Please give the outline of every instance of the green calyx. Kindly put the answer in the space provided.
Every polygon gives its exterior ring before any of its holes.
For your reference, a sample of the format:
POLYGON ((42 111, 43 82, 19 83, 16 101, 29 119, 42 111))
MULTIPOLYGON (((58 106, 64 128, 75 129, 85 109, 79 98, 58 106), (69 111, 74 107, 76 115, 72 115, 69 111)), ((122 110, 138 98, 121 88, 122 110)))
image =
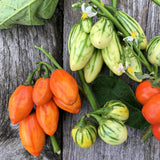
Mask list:
POLYGON ((87 124, 85 119, 85 115, 83 116, 82 116, 80 120, 74 127, 75 128, 83 129, 87 124))
MULTIPOLYGON (((87 114, 87 116, 98 115, 99 115, 104 118, 108 119, 109 118, 113 118, 120 121, 125 122, 129 117, 129 111, 126 105, 121 102, 122 101, 116 100, 112 100, 107 102, 106 103, 102 108, 101 108, 93 112, 87 114)), ((100 119, 99 121, 101 121, 100 119)))

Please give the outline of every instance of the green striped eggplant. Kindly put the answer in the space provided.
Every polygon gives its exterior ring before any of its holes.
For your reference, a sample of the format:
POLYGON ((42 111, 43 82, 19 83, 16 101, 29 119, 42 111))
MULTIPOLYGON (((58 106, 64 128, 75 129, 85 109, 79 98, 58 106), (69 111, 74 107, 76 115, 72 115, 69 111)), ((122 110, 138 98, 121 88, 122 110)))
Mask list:
POLYGON ((71 47, 70 62, 70 67, 72 71, 76 71, 81 69, 84 68, 84 67, 88 62, 92 55, 93 55, 94 49, 93 45, 91 43, 90 39, 89 34, 88 34, 82 30, 80 30, 80 32, 78 34, 71 47))
POLYGON ((146 50, 147 44, 147 40, 143 30, 136 20, 134 19, 126 13, 122 11, 120 11, 120 10, 116 12, 116 17, 118 20, 122 25, 128 32, 131 36, 133 32, 136 31, 136 33, 137 33, 135 37, 137 40, 140 47, 140 49, 144 50, 145 48, 146 50))
POLYGON ((138 79, 135 74, 135 72, 139 72, 139 73, 143 74, 142 71, 142 67, 141 63, 136 54, 130 47, 126 46, 127 47, 123 47, 123 49, 125 57, 125 66, 127 69, 125 71, 126 75, 128 75, 131 79, 135 81, 140 82, 142 81, 142 79, 138 79))
POLYGON ((97 135, 97 130, 93 123, 90 122, 83 119, 85 117, 82 117, 80 121, 81 122, 79 122, 73 127, 72 132, 72 137, 75 143, 82 148, 86 148, 90 147, 95 143, 97 135))
POLYGON ((76 23, 72 28, 69 35, 68 42, 68 47, 69 55, 71 52, 71 47, 75 39, 79 33, 81 29, 81 23, 76 23))
POLYGON ((100 116, 94 113, 90 113, 89 115, 95 119, 97 120, 95 121, 97 121, 99 125, 98 130, 98 134, 103 141, 109 144, 114 145, 118 145, 124 142, 127 138, 127 129, 125 125, 124 126, 123 122, 112 118, 106 118, 102 116, 100 116))
POLYGON ((93 26, 90 32, 91 44, 92 42, 93 46, 99 49, 103 49, 104 48, 109 44, 112 38, 113 29, 113 25, 111 21, 108 19, 104 17, 101 17, 93 26))
POLYGON ((107 119, 101 123, 101 124, 98 128, 98 134, 102 140, 108 144, 113 145, 118 145, 124 142, 127 138, 127 129, 125 125, 121 122, 117 120, 113 119, 109 118, 111 119, 107 119))
POLYGON ((117 120, 119 120, 123 122, 125 122, 129 117, 129 111, 126 105, 120 101, 118 100, 113 100, 106 102, 106 103, 103 108, 110 109, 112 109, 108 112, 110 113, 105 114, 105 111, 101 114, 105 117, 113 118, 117 120))
POLYGON ((91 83, 93 80, 94 82, 94 80, 100 72, 103 65, 103 60, 101 50, 97 49, 95 49, 92 56, 87 64, 84 68, 84 76, 87 83, 91 83))
POLYGON ((160 36, 157 36, 152 39, 150 41, 148 45, 146 50, 147 54, 147 57, 150 63, 153 64, 160 66, 160 36))
POLYGON ((89 33, 90 33, 90 32, 92 28, 93 23, 91 18, 87 18, 83 20, 82 21, 82 27, 84 32, 89 33))
POLYGON ((122 48, 118 37, 115 31, 113 31, 113 36, 111 42, 108 46, 103 49, 102 48, 102 53, 103 59, 105 63, 111 71, 115 74, 119 76, 123 74, 124 73, 120 70, 118 70, 119 66, 120 63, 124 64, 124 56, 122 48))

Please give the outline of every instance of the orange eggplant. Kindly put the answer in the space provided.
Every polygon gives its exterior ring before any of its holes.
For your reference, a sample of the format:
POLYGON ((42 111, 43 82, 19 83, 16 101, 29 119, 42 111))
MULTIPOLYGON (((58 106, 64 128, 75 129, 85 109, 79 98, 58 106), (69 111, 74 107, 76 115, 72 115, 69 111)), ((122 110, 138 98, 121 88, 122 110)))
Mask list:
POLYGON ((57 105, 57 106, 63 110, 64 110, 71 113, 78 113, 80 111, 81 107, 81 101, 80 96, 78 93, 78 97, 75 103, 71 105, 67 105, 60 100, 56 97, 55 96, 53 97, 54 101, 57 105))
POLYGON ((33 93, 32 97, 33 95, 33 100, 36 105, 43 105, 50 101, 52 98, 52 93, 50 89, 50 83, 49 85, 50 79, 48 78, 42 78, 44 77, 40 78, 37 80, 33 89, 33 93))
POLYGON ((46 104, 39 106, 36 107, 36 116, 39 123, 41 127, 45 133, 51 136, 56 132, 58 124, 59 116, 59 110, 58 108, 52 100, 46 104))
POLYGON ((31 154, 35 156, 39 156, 39 155, 42 150, 45 143, 45 134, 41 127, 40 126, 37 120, 36 115, 37 114, 33 113, 19 123, 19 133, 21 141, 26 150, 31 154))
POLYGON ((20 86, 16 88, 16 89, 11 96, 9 100, 9 116, 12 123, 15 124, 19 122, 23 119, 27 117, 29 115, 33 108, 34 104, 32 99, 32 95, 33 87, 31 86, 20 85, 20 86))
POLYGON ((57 69, 59 70, 55 70, 52 74, 50 78, 50 87, 53 94, 53 95, 63 103, 67 105, 71 105, 75 103, 77 101, 78 95, 79 94, 78 91, 78 86, 76 81, 69 73, 62 69, 57 69))

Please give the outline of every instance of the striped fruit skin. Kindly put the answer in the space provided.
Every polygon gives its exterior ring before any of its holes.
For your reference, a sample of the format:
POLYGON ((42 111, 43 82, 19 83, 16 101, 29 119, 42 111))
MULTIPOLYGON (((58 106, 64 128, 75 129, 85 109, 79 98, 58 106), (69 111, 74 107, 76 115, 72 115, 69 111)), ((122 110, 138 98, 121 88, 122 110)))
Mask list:
POLYGON ((81 69, 84 68, 84 67, 87 63, 93 54, 94 48, 92 44, 91 43, 90 39, 89 34, 88 34, 82 30, 81 30, 77 36, 77 37, 74 42, 72 46, 71 46, 70 63, 70 67, 72 71, 76 71, 81 69))
POLYGON ((135 74, 135 72, 139 72, 142 73, 142 66, 140 61, 135 55, 137 54, 133 52, 135 51, 131 51, 129 47, 123 47, 125 58, 125 65, 127 66, 131 66, 132 70, 132 72, 129 71, 129 69, 125 70, 125 72, 127 75, 128 76, 133 80, 139 82, 143 81, 141 80, 143 79, 138 79, 135 74))
POLYGON ((92 28, 93 23, 91 18, 87 18, 83 20, 82 21, 82 27, 84 32, 89 33, 90 33, 90 32, 92 28))
POLYGON ((100 72, 102 68, 103 64, 103 60, 101 50, 97 49, 95 49, 93 55, 87 64, 84 68, 84 76, 87 83, 90 83, 95 80, 95 79, 100 72))
POLYGON ((69 35, 68 42, 68 47, 69 55, 71 52, 71 47, 80 30, 81 30, 81 24, 80 23, 76 23, 72 28, 69 35))
POLYGON ((45 143, 45 134, 41 127, 40 126, 37 120, 36 115, 37 114, 33 113, 26 118, 21 121, 20 120, 19 127, 19 133, 21 141, 26 150, 31 154, 35 156, 39 156, 39 155, 42 150, 45 143))
POLYGON ((113 109, 105 116, 116 119, 117 120, 121 120, 119 121, 125 122, 129 117, 129 111, 126 105, 120 101, 118 100, 112 100, 108 102, 103 106, 105 107, 109 107, 113 109))
POLYGON ((116 17, 118 20, 122 25, 128 32, 130 35, 135 31, 137 32, 136 36, 136 40, 137 39, 140 46, 140 49, 144 50, 145 48, 146 50, 147 44, 147 40, 143 30, 136 20, 134 19, 126 13, 122 11, 120 11, 120 10, 116 12, 116 17))
POLYGON ((111 119, 107 119, 99 126, 98 131, 98 133, 101 139, 105 142, 111 145, 118 145, 124 142, 127 138, 127 129, 125 125, 121 122, 117 120, 113 119, 109 118, 111 119))
POLYGON ((122 63, 123 63, 124 59, 124 56, 122 48, 118 37, 115 31, 113 31, 113 37, 111 41, 111 43, 109 43, 109 44, 106 48, 102 49, 102 53, 103 59, 105 63, 111 71, 115 74, 119 76, 123 74, 123 72, 122 71, 118 71, 119 64, 122 63))
POLYGON ((36 107, 36 116, 39 123, 44 132, 48 135, 53 136, 56 131, 58 126, 59 116, 59 110, 58 108, 52 100, 51 101, 43 105, 37 106, 36 107))
POLYGON ((71 105, 67 105, 54 96, 53 99, 57 106, 63 110, 64 110, 70 113, 78 113, 80 111, 81 107, 81 99, 79 94, 78 97, 75 103, 71 105))
POLYGON ((71 105, 75 103, 77 99, 79 94, 78 90, 78 86, 76 81, 73 76, 64 70, 62 69, 58 69, 52 73, 50 79, 50 88, 54 96, 60 100, 62 102, 67 105, 71 105))
POLYGON ((52 93, 50 89, 50 80, 49 78, 45 78, 41 77, 42 78, 39 78, 36 82, 34 86, 32 95, 33 101, 36 105, 43 105, 50 101, 52 98, 52 93))
POLYGON ((77 124, 76 124, 72 130, 72 137, 75 143, 82 148, 86 148, 90 147, 95 143, 97 135, 97 131, 96 128, 91 122, 87 121, 86 120, 86 125, 84 127, 80 127, 78 122, 77 124))
POLYGON ((9 104, 8 108, 9 112, 9 117, 12 123, 15 124, 16 124, 28 116, 32 110, 34 105, 34 103, 32 99, 32 96, 33 88, 34 87, 30 86, 21 85, 16 88, 16 89, 12 94, 9 100, 9 104))
POLYGON ((148 45, 146 50, 147 52, 147 57, 150 63, 153 64, 160 66, 160 36, 157 36, 152 39, 150 41, 148 45))
POLYGON ((104 49, 110 42, 112 38, 113 29, 113 25, 111 21, 108 19, 104 17, 103 17, 99 19, 93 26, 90 32, 90 36, 91 42, 93 45, 95 47, 99 49, 104 49))

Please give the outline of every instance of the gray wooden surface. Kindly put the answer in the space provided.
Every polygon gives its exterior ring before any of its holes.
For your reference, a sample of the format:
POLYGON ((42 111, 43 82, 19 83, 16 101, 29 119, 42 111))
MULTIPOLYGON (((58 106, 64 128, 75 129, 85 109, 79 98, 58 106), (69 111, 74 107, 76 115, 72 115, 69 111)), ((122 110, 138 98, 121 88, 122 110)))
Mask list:
MULTIPOLYGON (((47 138, 45 146, 42 152, 38 158, 32 156, 25 150, 20 141, 18 133, 18 125, 12 125, 9 120, 8 113, 8 101, 10 96, 17 86, 23 83, 31 71, 36 67, 35 62, 42 60, 49 62, 49 61, 44 55, 34 48, 34 45, 42 45, 48 52, 53 53, 54 56, 63 67, 68 71, 78 80, 78 76, 75 72, 71 72, 69 68, 69 63, 67 45, 67 40, 71 27, 78 21, 80 14, 73 10, 71 6, 77 0, 60 0, 59 4, 53 17, 51 20, 47 20, 44 26, 27 27, 25 26, 17 26, 12 29, 0 31, 0 160, 22 160, 26 159, 59 160, 130 160, 160 160, 160 143, 155 138, 151 138, 145 145, 141 140, 141 136, 144 131, 136 130, 128 127, 128 137, 127 141, 120 145, 116 146, 107 145, 98 138, 94 146, 87 149, 83 149, 77 146, 73 141, 71 135, 71 130, 74 124, 76 124, 84 113, 91 111, 90 105, 82 94, 81 96, 82 100, 82 108, 79 114, 72 114, 62 111, 58 130, 56 134, 60 145, 62 149, 62 153, 60 156, 53 154, 51 145, 48 136, 47 138)), ((160 36, 160 7, 159 7, 149 0, 119 0, 118 8, 123 10, 133 17, 140 23, 146 34, 148 40, 159 34, 160 36)), ((135 90, 137 84, 125 76, 120 77, 123 79, 135 90)), ((103 73, 106 73, 107 67, 103 66, 103 73)), ((109 4, 108 0, 104 0, 105 3, 109 4)))

